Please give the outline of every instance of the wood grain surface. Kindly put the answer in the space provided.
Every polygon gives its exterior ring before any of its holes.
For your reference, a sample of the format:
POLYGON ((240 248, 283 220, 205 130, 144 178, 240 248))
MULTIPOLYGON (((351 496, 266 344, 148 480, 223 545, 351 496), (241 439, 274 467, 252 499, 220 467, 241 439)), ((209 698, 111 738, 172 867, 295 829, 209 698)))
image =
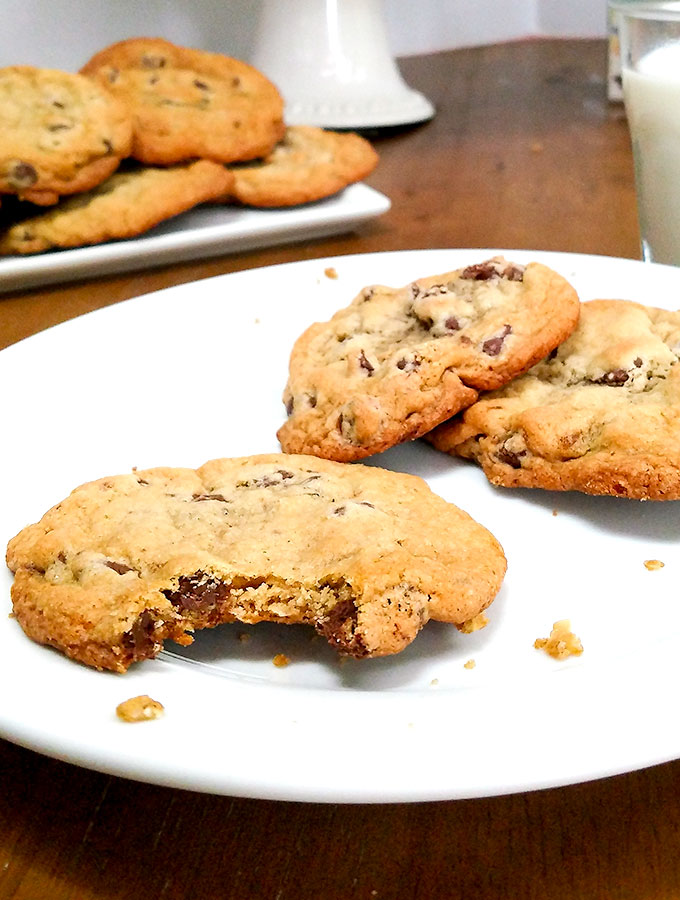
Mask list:
MULTIPOLYGON (((208 900, 354 898, 365 900, 427 900, 433 898, 564 900, 670 900, 680 897, 680 764, 675 762, 596 782, 519 795, 443 803, 380 805, 299 804, 215 797, 137 783, 77 768, 0 740, 0 900, 208 900)), ((392 198, 391 212, 350 234, 0 297, 0 347, 69 318, 159 288, 221 273, 292 260, 370 251, 447 247, 498 247, 544 249, 639 257, 630 142, 621 109, 605 100, 606 50, 604 41, 544 40, 462 50, 402 61, 407 80, 436 103, 437 117, 423 126, 373 136, 382 161, 368 183, 392 198)), ((3 385, 4 439, 11 439, 11 386, 3 385)), ((403 778, 409 778, 409 765, 428 765, 426 760, 405 761, 403 778)))

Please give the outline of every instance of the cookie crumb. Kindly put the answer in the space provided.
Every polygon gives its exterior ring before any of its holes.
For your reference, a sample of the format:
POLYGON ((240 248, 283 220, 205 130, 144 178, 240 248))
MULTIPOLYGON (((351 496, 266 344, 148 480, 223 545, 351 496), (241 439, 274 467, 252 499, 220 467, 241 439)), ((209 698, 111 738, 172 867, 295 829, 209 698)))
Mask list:
POLYGON ((439 683, 439 679, 437 678, 433 678, 430 683, 430 686, 437 686, 439 683))
POLYGON ((338 275, 337 270, 333 267, 326 267, 324 271, 325 276, 330 279, 337 279, 338 275))
POLYGON ((475 660, 471 658, 465 662, 463 667, 469 670, 475 668, 476 664, 475 660))
POLYGON ((482 629, 488 625, 489 621, 488 617, 482 613, 479 614, 464 622, 456 625, 457 630, 462 633, 469 634, 482 629))
POLYGON ((553 509, 552 512, 552 516, 555 517, 558 515, 558 511, 557 509, 553 509))
POLYGON ((647 569, 651 571, 656 570, 663 568, 665 564, 662 561, 655 559, 644 560, 644 564, 647 569))
POLYGON ((116 713, 119 718, 126 722, 140 722, 160 718, 164 713, 164 708, 162 704, 147 695, 140 695, 121 702, 116 708, 116 713))
POLYGON ((290 663, 290 658, 283 654, 284 653, 280 653, 275 655, 272 661, 275 666, 281 668, 288 666, 290 663))
POLYGON ((550 656, 555 659, 564 659, 570 656, 583 654, 583 647, 581 641, 571 630, 571 625, 569 620, 566 619, 555 622, 549 638, 537 638, 534 643, 534 648, 543 650, 550 656))

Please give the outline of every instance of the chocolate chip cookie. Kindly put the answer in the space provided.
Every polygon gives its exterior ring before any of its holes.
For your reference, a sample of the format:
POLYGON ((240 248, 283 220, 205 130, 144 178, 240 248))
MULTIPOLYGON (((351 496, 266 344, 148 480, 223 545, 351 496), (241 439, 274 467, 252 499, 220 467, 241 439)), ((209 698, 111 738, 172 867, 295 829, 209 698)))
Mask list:
POLYGON ((133 237, 141 234, 157 224, 206 201, 221 198, 232 189, 233 178, 224 166, 204 159, 190 163, 164 168, 136 167, 119 170, 94 189, 63 200, 48 210, 25 209, 25 204, 0 210, 0 255, 37 253, 55 248, 65 248, 96 244, 109 240, 133 237))
POLYGON ((566 338, 577 324, 580 304, 575 290, 561 275, 538 263, 521 266, 499 257, 441 275, 420 279, 400 289, 379 286, 365 287, 349 306, 337 312, 330 321, 311 325, 293 347, 284 401, 289 417, 277 433, 284 452, 307 453, 340 461, 356 460, 420 436, 476 400, 480 390, 494 389, 526 370, 566 338))
POLYGON ((264 159, 245 164, 236 164, 230 167, 235 177, 234 198, 246 205, 258 207, 284 207, 315 201, 336 193, 345 187, 368 176, 377 165, 378 155, 370 143, 358 134, 327 131, 317 127, 297 125, 288 127, 283 138, 264 159))
POLYGON ((132 156, 142 162, 153 165, 165 165, 197 158, 204 158, 223 163, 266 156, 283 135, 283 101, 275 86, 260 72, 246 63, 223 55, 179 46, 160 38, 134 38, 111 45, 98 53, 83 66, 81 72, 95 78, 113 94, 123 100, 132 112, 134 124, 132 156))
POLYGON ((105 180, 130 152, 132 139, 132 120, 126 106, 94 81, 82 75, 28 66, 13 66, 0 69, 0 194, 14 194, 35 204, 48 205, 56 203, 60 196, 87 190, 105 180))
POLYGON ((472 618, 491 603, 506 573, 503 551, 493 536, 464 512, 431 492, 421 479, 372 467, 348 466, 311 457, 272 455, 211 461, 197 470, 161 468, 106 478, 82 486, 9 542, 7 561, 15 576, 12 592, 14 614, 28 636, 91 666, 123 672, 134 662, 156 656, 167 639, 188 645, 195 630, 233 621, 312 624, 338 651, 358 658, 394 654, 410 643, 429 618, 459 624, 472 618))
POLYGON ((483 397, 460 416, 434 430, 427 440, 443 451, 478 461, 491 483, 508 487, 533 487, 641 499, 680 499, 680 314, 621 300, 594 300, 583 304, 579 327, 566 342, 527 373, 506 386, 483 397))

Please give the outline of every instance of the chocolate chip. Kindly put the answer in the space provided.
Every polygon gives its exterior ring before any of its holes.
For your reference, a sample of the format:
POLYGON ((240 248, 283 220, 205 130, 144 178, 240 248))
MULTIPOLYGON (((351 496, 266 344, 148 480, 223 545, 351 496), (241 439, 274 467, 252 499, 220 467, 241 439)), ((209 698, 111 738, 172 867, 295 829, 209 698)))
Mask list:
POLYGON ((483 342, 482 347, 483 352, 490 356, 498 356, 502 349, 505 338, 512 332, 512 327, 508 324, 506 324, 501 333, 483 342))
POLYGON ((161 56, 152 56, 144 55, 141 59, 141 64, 143 68, 153 68, 151 69, 161 68, 165 67, 166 63, 166 59, 161 56))
POLYGON ((234 76, 231 83, 233 88, 234 87, 240 87, 241 83, 241 79, 237 76, 234 76))
POLYGON ((72 125, 65 123, 57 123, 48 125, 48 131, 55 132, 72 129, 72 125))
POLYGON ((526 451, 514 452, 502 446, 496 454, 497 459, 501 462, 512 467, 513 469, 517 469, 521 468, 521 457, 526 455, 526 451))
POLYGON ((460 324, 458 320, 455 316, 451 316, 446 319, 444 324, 446 329, 450 331, 456 331, 460 330, 460 324))
POLYGON ((206 501, 216 501, 225 503, 229 502, 222 494, 216 493, 206 493, 204 494, 195 494, 192 496, 192 500, 197 502, 206 501))
POLYGON ((12 167, 8 176, 8 181, 13 187, 20 188, 24 188, 29 187, 36 183, 38 179, 38 175, 36 170, 31 164, 21 161, 17 161, 12 167))
POLYGON ((611 386, 620 386, 629 380, 629 373, 624 369, 618 369, 607 372, 600 378, 593 381, 593 383, 599 384, 603 384, 611 386))
POLYGON ((558 348, 554 348, 549 354, 547 358, 550 361, 554 360, 557 356, 558 352, 558 348))
POLYGON ((60 109, 64 109, 65 108, 65 104, 57 100, 53 100, 55 101, 52 101, 52 105, 60 109))
POLYGON ((148 481, 142 478, 138 478, 136 482, 140 485, 148 485, 149 483, 148 481))
POLYGON ((342 516, 346 514, 346 506, 337 506, 333 511, 333 515, 340 516, 342 516))
POLYGON ((288 417, 292 415, 294 408, 294 399, 292 396, 286 401, 285 406, 288 417))
POLYGON ((642 358, 638 357, 633 361, 635 367, 640 367, 644 364, 642 358))
POLYGON ((460 277, 464 279, 473 280, 490 280, 494 278, 504 278, 511 281, 522 281, 525 269, 525 267, 510 263, 503 265, 497 260, 492 259, 475 265, 469 266, 463 270, 460 277))
POLYGON ((411 359, 403 358, 399 359, 396 364, 397 368, 408 373, 416 370, 421 364, 421 360, 415 357, 411 359))
POLYGON ((375 367, 371 364, 367 358, 363 349, 360 352, 358 359, 360 367, 368 372, 369 377, 373 372, 375 367))
POLYGON ((106 560, 105 565, 120 575, 124 575, 128 572, 135 571, 132 567, 124 563, 119 562, 112 560, 106 560))
POLYGON ((193 82, 194 86, 201 90, 209 90, 209 85, 204 82, 197 79, 196 78, 193 82))

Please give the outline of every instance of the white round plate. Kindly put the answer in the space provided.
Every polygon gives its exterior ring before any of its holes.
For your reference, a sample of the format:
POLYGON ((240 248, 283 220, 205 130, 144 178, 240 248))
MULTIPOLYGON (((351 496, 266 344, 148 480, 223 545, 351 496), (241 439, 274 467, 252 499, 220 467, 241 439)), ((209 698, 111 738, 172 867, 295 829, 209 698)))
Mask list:
MULTIPOLYGON (((465 509, 499 537, 509 561, 508 574, 484 629, 471 635, 431 622, 402 654, 387 659, 342 662, 327 645, 302 627, 228 625, 199 635, 190 649, 169 645, 159 658, 135 666, 124 676, 95 672, 31 642, 9 616, 11 576, 3 571, 0 586, 5 613, 0 618, 0 734, 12 741, 73 763, 153 783, 237 796, 312 801, 383 802, 479 797, 570 783, 640 768, 680 756, 680 734, 674 714, 678 674, 680 505, 491 487, 478 468, 417 442, 395 448, 369 462, 422 475, 434 490, 465 509), (549 635, 553 622, 566 617, 584 644, 584 654, 559 663, 533 648, 535 638, 549 635), (144 692, 164 703, 164 718, 139 725, 123 724, 114 714, 118 702, 144 692), (278 652, 292 660, 284 669, 271 664, 278 652), (643 563, 658 558, 666 567, 650 572, 643 563)), ((210 458, 276 451, 289 350, 302 329, 347 304, 364 284, 397 284, 483 260, 498 251, 519 263, 539 259, 571 279, 583 300, 617 296, 675 309, 680 291, 680 269, 609 258, 544 252, 455 249, 346 256, 241 272, 176 287, 106 308, 38 334, 0 353, 4 417, 0 542, 5 541, 83 481, 140 467, 160 465, 196 466, 210 458)))

